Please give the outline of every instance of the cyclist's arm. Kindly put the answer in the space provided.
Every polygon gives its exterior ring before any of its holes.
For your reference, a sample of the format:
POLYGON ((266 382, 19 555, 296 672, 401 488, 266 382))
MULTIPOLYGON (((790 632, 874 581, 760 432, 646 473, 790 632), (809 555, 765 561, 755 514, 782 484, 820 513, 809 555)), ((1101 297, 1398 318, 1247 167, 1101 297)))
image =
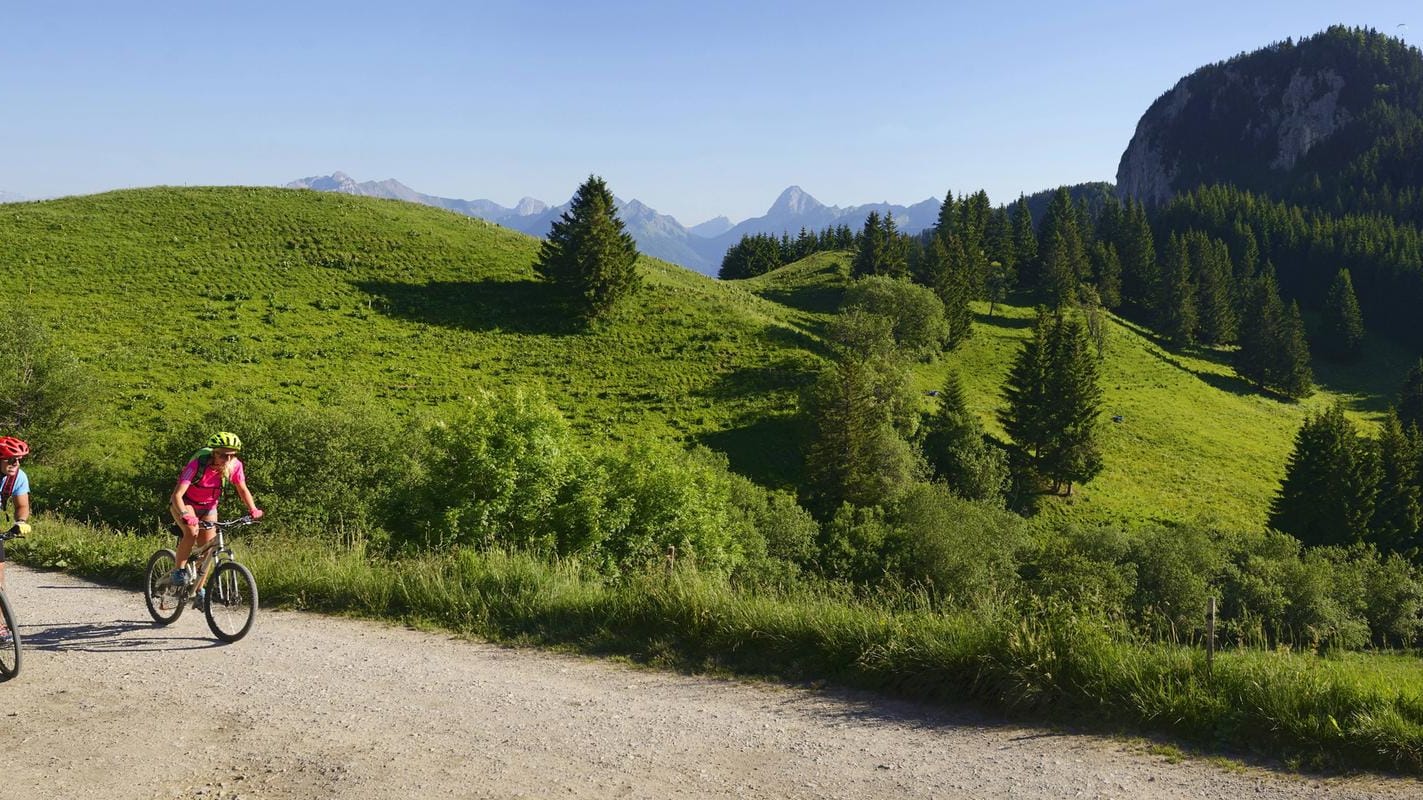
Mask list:
POLYGON ((30 517, 31 513, 28 493, 14 496, 15 509, 14 516, 14 522, 19 523, 26 523, 30 517))
POLYGON ((180 520, 185 517, 194 515, 193 509, 184 501, 183 497, 190 485, 190 481, 184 480, 179 480, 170 499, 170 508, 176 520, 180 520))
POLYGON ((255 501, 250 491, 244 482, 234 482, 233 486, 240 498, 243 502, 248 510, 249 514, 256 516, 257 508, 255 501))

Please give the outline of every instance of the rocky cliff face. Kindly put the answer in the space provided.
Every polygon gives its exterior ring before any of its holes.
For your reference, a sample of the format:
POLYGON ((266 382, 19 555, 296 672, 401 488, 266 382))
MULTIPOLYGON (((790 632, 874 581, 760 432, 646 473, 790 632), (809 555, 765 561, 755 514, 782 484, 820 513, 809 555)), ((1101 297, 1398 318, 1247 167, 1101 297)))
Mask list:
POLYGON ((1296 46, 1286 43, 1197 70, 1155 101, 1142 117, 1120 161, 1116 179, 1119 195, 1154 204, 1164 203, 1174 195, 1205 183, 1225 182, 1253 188, 1267 188, 1286 183, 1290 173, 1310 152, 1358 118, 1359 98, 1368 96, 1359 78, 1351 79, 1316 55, 1320 46, 1313 39, 1296 46))

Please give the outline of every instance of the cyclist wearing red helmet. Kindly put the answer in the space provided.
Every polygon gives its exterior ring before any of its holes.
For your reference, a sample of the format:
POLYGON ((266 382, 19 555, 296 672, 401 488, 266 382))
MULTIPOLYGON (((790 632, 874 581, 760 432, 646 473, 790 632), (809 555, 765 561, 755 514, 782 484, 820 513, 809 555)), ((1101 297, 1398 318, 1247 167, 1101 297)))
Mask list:
MULTIPOLYGON (((27 443, 15 437, 0 437, 0 513, 7 509, 10 499, 14 499, 13 525, 8 532, 24 535, 29 532, 30 527, 28 522, 31 512, 29 498, 30 487, 28 477, 20 465, 21 460, 30 453, 30 449, 27 443)), ((4 542, 0 539, 0 589, 4 588, 4 569, 5 563, 4 542)))
POLYGON ((193 456, 182 471, 171 497, 170 513, 183 532, 175 554, 176 568, 170 579, 176 586, 187 582, 186 562, 195 545, 206 545, 215 535, 212 528, 200 528, 199 521, 213 522, 217 521, 217 506, 223 485, 230 482, 254 519, 260 518, 264 513, 257 506, 246 484, 242 462, 236 457, 243 443, 236 434, 224 431, 214 434, 193 456))

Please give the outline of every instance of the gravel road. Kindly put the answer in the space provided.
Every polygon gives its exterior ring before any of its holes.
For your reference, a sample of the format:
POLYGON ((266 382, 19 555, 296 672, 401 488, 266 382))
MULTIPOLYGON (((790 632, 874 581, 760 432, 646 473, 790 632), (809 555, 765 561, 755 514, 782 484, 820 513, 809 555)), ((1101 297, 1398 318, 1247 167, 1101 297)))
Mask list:
POLYGON ((1057 733, 852 693, 825 692, 660 673, 592 659, 496 646, 376 623, 264 610, 248 638, 231 646, 216 643, 200 614, 190 612, 166 629, 150 623, 140 595, 10 564, 6 583, 27 645, 22 673, 0 687, 0 798, 523 798, 1242 798, 1423 798, 1423 781, 1392 778, 1310 778, 1194 760, 1172 763, 1138 742, 1057 733))

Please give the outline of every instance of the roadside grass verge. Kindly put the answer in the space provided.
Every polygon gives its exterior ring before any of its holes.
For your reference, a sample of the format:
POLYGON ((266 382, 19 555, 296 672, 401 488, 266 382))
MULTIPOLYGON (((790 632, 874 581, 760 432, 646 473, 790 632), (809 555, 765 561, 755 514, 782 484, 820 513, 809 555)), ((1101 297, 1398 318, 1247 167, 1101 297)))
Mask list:
MULTIPOLYGON (((828 588, 762 595, 740 591, 718 578, 684 571, 646 573, 613 583, 590 575, 573 562, 549 563, 527 555, 463 550, 408 559, 371 560, 358 548, 323 547, 315 541, 258 537, 237 543, 238 555, 256 574, 264 604, 397 621, 510 643, 529 643, 602 655, 617 654, 659 667, 797 681, 822 681, 930 703, 975 706, 1008 713, 1018 719, 1066 723, 1099 731, 1165 734, 1204 749, 1259 755, 1304 768, 1394 770, 1423 775, 1423 669, 1415 659, 1366 654, 1325 657, 1287 652, 1232 651, 1220 654, 1208 673, 1204 652, 1179 646, 1142 644, 1105 619, 1074 615, 1048 607, 1027 612, 1007 601, 972 612, 937 613, 912 596, 876 601, 856 600, 828 588)), ((17 561, 137 588, 149 553, 171 539, 120 533, 50 520, 10 548, 17 561)))

